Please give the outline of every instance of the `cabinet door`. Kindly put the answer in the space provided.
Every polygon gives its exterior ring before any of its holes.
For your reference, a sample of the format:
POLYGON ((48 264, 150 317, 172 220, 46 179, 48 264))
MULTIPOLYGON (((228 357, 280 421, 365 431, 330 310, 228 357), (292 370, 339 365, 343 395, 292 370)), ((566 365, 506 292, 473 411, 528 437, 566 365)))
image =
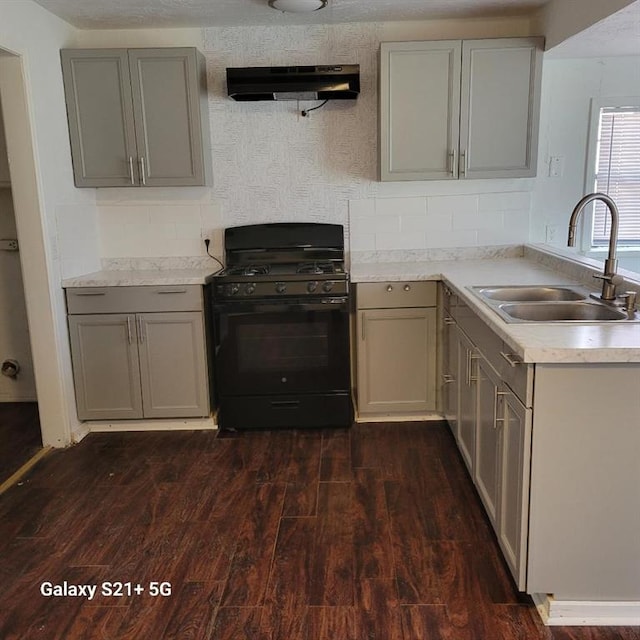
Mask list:
POLYGON ((436 308, 404 308, 400 309, 375 309, 360 311, 358 315, 358 408, 361 413, 410 412, 435 410, 435 382, 436 360, 435 352, 436 332, 436 308))
POLYGON ((535 176, 536 170, 542 58, 542 39, 538 38, 508 39, 464 41, 462 51, 462 83, 460 141, 460 177, 465 178, 506 178, 535 176))
POLYGON ((497 414, 500 382, 498 375, 484 358, 479 358, 477 362, 476 374, 477 378, 477 416, 475 446, 475 473, 474 478, 477 489, 492 524, 497 528, 500 504, 500 438, 502 421, 497 414))
POLYGON ((475 440, 477 399, 476 376, 475 372, 477 356, 475 348, 465 334, 458 329, 457 333, 458 349, 458 374, 459 406, 457 442, 464 461, 473 478, 475 455, 475 440))
POLYGON ((131 49, 129 54, 140 178, 144 186, 188 186, 205 184, 204 174, 200 111, 200 80, 197 55, 197 50, 190 48, 170 48, 166 49, 131 49))
POLYGON ((444 350, 442 362, 442 393, 443 413, 454 435, 457 435, 458 424, 458 350, 457 327, 455 322, 449 314, 444 311, 442 324, 443 332, 442 338, 444 350))
POLYGON ((75 184, 79 187, 135 186, 138 182, 136 158, 137 158, 127 49, 102 49, 92 50, 74 49, 61 52, 75 184))
POLYGON ((501 441, 500 481, 501 491, 499 525, 497 533, 499 542, 518 588, 523 591, 526 587, 526 565, 527 551, 529 479, 531 440, 532 410, 526 409, 516 396, 507 390, 500 398, 498 413, 503 417, 501 441))
POLYGON ((144 410, 144 417, 188 417, 205 416, 209 414, 207 383, 206 352, 202 312, 176 312, 174 313, 158 313, 138 314, 137 318, 139 337, 140 365, 144 410))
POLYGON ((461 41, 450 41, 381 43, 380 76, 380 148, 381 156, 380 177, 381 181, 436 179, 448 179, 457 177, 457 163, 454 158, 458 147, 459 125, 461 41))
POLYGON ((105 419, 130 419, 142 417, 142 408, 138 353, 135 331, 135 319, 133 315, 119 314, 69 315, 69 324, 71 349, 78 415, 80 420, 105 419))

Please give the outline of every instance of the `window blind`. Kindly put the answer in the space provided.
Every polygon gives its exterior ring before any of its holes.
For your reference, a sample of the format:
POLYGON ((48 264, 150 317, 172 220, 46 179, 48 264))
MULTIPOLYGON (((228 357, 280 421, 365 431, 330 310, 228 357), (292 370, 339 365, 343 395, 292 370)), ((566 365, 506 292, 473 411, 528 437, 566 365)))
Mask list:
MULTIPOLYGON (((640 246, 640 108, 601 108, 596 173, 596 190, 608 194, 617 204, 620 214, 620 223, 618 241, 619 245, 640 246)), ((592 246, 608 245, 611 221, 607 207, 601 202, 595 202, 592 231, 592 246)))

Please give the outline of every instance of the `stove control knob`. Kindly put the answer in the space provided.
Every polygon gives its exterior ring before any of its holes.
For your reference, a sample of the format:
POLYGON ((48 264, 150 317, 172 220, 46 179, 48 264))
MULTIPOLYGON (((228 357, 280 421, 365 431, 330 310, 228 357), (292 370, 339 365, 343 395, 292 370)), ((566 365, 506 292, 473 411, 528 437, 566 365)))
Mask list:
POLYGON ((282 294, 286 292, 286 285, 287 284, 279 282, 281 283, 276 283, 275 288, 276 292, 280 294, 282 294))
POLYGON ((250 295, 254 293, 256 289, 256 285, 254 283, 250 283, 245 286, 245 293, 250 295))
POLYGON ((323 291, 328 293, 329 292, 333 289, 333 285, 334 283, 330 281, 328 281, 324 283, 322 287, 323 291))
POLYGON ((311 293, 315 292, 318 286, 318 282, 316 281, 311 281, 307 283, 307 290, 310 294, 311 293))
POLYGON ((234 295, 238 293, 239 291, 239 285, 235 283, 228 286, 228 294, 230 295, 234 295))

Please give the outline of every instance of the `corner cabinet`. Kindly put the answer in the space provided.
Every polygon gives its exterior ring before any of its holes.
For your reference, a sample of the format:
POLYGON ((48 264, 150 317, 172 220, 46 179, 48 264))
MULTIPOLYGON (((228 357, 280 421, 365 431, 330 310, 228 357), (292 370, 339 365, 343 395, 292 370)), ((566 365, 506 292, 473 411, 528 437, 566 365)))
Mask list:
POLYGON ((155 287, 131 287, 75 288, 67 290, 68 317, 78 417, 83 420, 189 417, 203 417, 209 414, 206 351, 202 306, 202 288, 198 286, 173 287, 159 286, 155 287))
POLYGON ((150 49, 65 49, 61 54, 75 183, 79 187, 189 186, 207 185, 210 173, 206 72, 203 55, 193 48, 154 48, 150 49))
POLYGON ((385 415, 422 413, 436 409, 436 354, 437 322, 436 301, 437 290, 435 282, 379 282, 375 283, 360 283, 356 285, 357 317, 356 323, 357 339, 357 403, 359 415, 374 414, 385 415))
POLYGON ((536 170, 543 45, 543 38, 505 38, 483 40, 382 43, 380 53, 380 177, 381 181, 534 177, 536 170))

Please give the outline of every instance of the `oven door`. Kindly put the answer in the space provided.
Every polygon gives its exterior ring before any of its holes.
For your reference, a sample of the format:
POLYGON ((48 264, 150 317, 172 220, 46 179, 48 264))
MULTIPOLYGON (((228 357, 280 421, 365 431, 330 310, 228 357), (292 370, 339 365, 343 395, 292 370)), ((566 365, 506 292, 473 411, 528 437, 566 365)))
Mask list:
POLYGON ((349 340, 349 306, 347 296, 312 300, 303 299, 255 300, 214 303, 215 366, 217 392, 220 397, 229 396, 282 395, 348 392, 350 387, 349 340))

